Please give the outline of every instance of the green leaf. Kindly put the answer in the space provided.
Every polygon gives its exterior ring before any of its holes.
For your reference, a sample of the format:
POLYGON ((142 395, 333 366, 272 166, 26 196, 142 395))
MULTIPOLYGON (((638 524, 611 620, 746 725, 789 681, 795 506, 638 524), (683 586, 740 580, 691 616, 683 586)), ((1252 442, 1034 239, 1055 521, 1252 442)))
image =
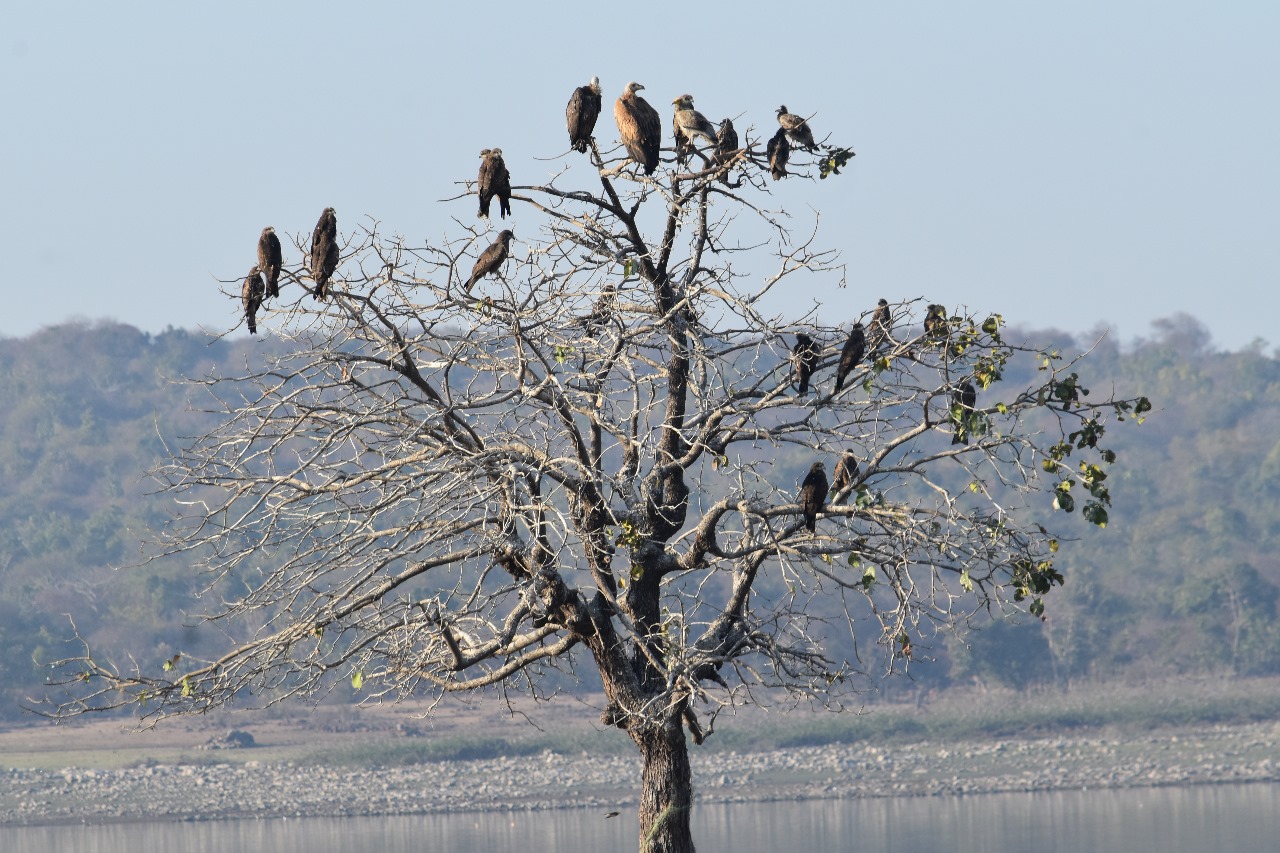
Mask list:
POLYGON ((967 569, 964 569, 961 573, 959 580, 961 587, 967 592, 973 592, 973 583, 967 569))
POLYGON ((634 264, 633 259, 628 258, 624 264, 624 278, 628 278, 632 276, 634 269, 634 264))
POLYGON ((1050 539, 1048 542, 1048 546, 1051 553, 1056 553, 1059 549, 1059 544, 1058 540, 1054 539, 1050 539))
POLYGON ((862 578, 863 587, 869 590, 876 582, 876 570, 874 565, 870 565, 864 572, 862 578))
POLYGON ((995 405, 996 410, 1001 414, 1007 414, 1009 410, 1008 409, 1007 405, 1002 402, 1000 402, 995 405))
POLYGON ((364 682, 364 676, 362 670, 358 670, 353 673, 351 680, 352 687, 357 690, 361 689, 364 682))
POLYGON ((190 681, 188 677, 184 676, 181 682, 182 686, 182 690, 181 692, 183 697, 188 697, 192 695, 193 689, 190 681))

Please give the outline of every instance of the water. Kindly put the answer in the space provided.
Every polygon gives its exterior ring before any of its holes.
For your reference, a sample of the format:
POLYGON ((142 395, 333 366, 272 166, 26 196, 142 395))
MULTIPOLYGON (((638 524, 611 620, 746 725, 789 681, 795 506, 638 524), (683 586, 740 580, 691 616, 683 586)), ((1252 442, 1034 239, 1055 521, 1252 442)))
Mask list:
MULTIPOLYGON (((1280 813, 1280 783, 1124 790, 841 801, 811 801, 697 806, 694 816, 694 838, 702 852, 761 853, 853 850, 882 853, 1077 853, 1082 850, 1164 853, 1274 849, 1275 815, 1280 813)), ((636 816, 633 808, 612 819, 588 810, 379 818, 291 819, 15 828, 0 829, 0 851, 7 853, 269 853, 391 853, 516 851, 570 853, 636 850, 636 816)))

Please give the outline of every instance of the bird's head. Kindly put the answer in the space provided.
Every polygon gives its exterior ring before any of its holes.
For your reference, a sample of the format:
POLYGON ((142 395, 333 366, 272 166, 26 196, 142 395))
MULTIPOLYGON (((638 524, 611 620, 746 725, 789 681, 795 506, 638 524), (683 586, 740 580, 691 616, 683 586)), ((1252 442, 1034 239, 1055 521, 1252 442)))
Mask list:
POLYGON ((264 236, 270 234, 274 234, 275 230, 273 226, 268 226, 263 229, 262 233, 264 236))
POLYGON ((479 157, 482 159, 487 158, 492 152, 492 150, 488 148, 480 150, 479 157))
POLYGON ((776 110, 776 115, 780 117, 788 112, 786 105, 782 105, 776 110))
POLYGON ((490 156, 499 158, 503 156, 503 152, 501 148, 493 148, 490 152, 490 156))
POLYGON ((590 83, 590 88, 595 94, 599 94, 601 91, 601 87, 600 80, 598 76, 592 76, 590 83))
POLYGON ((633 81, 628 83, 625 89, 625 94, 633 94, 645 88, 643 85, 633 81))

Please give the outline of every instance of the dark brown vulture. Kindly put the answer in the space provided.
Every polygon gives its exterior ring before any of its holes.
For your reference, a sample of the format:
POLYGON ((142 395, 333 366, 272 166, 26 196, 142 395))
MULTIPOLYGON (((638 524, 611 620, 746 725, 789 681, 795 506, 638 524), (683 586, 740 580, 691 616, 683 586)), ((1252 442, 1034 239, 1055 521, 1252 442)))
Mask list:
POLYGON ((602 290, 600 295, 594 304, 590 313, 578 319, 587 338, 594 338, 598 328, 606 323, 612 315, 617 295, 617 285, 609 282, 602 290))
POLYGON ((811 130, 807 124, 806 120, 797 115, 790 113, 785 105, 778 107, 777 114, 778 122, 789 138, 792 143, 809 151, 816 151, 817 147, 811 130))
POLYGON ((510 177, 504 161, 501 148, 483 149, 480 155, 482 159, 478 174, 479 218, 488 218, 492 199, 496 195, 500 202, 500 212, 503 219, 511 212, 510 204, 511 190, 510 177))
POLYGON ((933 339, 944 338, 948 335, 948 323, 944 307, 936 304, 932 304, 927 307, 927 312, 923 322, 926 335, 933 339))
POLYGON ((510 242, 514 236, 513 231, 504 229, 498 236, 498 240, 488 247, 481 253, 465 286, 465 290, 469 293, 474 284, 482 277, 498 272, 508 256, 510 242))
POLYGON ((264 295, 264 287, 258 266, 253 266, 244 280, 242 287, 242 300, 245 317, 250 334, 256 334, 256 314, 262 304, 264 295))
POLYGON ((824 463, 818 461, 812 465, 801 486, 799 494, 799 503, 806 527, 810 533, 816 533, 816 521, 818 513, 822 511, 829 489, 824 463))
POLYGON ((660 115, 647 101, 635 93, 645 88, 637 82, 630 82, 615 103, 615 118, 622 142, 632 160, 642 165, 646 175, 651 175, 659 164, 662 131, 660 115))
POLYGON ((695 138, 701 137, 712 145, 716 145, 718 141, 716 129, 706 117, 694 108, 692 95, 684 94, 672 101, 675 106, 673 121, 673 129, 676 150, 678 158, 685 158, 693 151, 695 138))
POLYGON ((792 356, 795 378, 801 395, 807 393, 809 388, 809 380, 819 360, 819 349, 811 337, 804 333, 797 333, 796 338, 796 343, 792 351, 792 356))
POLYGON ((859 474, 859 467, 856 455, 850 451, 846 451, 840 458, 837 463, 834 475, 834 481, 831 487, 832 493, 837 493, 853 484, 859 474))
POLYGON ((576 151, 585 153, 588 149, 602 105, 600 80, 593 75, 589 85, 576 88, 570 99, 566 108, 566 120, 571 146, 576 151))
POLYGON ((976 389, 970 381, 966 380, 953 389, 951 397, 951 418, 955 425, 955 431, 952 438, 952 444, 969 443, 972 414, 976 406, 976 389))
POLYGON ((878 300, 877 307, 873 313, 867 338, 868 343, 872 349, 877 349, 889 339, 889 332, 892 327, 892 315, 886 299, 882 298, 878 300))
POLYGON ((785 130, 780 128, 770 140, 767 146, 767 153, 771 175, 774 180, 779 180, 787 175, 786 168, 790 153, 790 145, 785 130))
MULTIPOLYGON (((720 124, 717 134, 716 163, 722 165, 731 161, 739 150, 739 137, 730 118, 725 118, 720 124)), ((729 183, 729 176, 730 168, 721 178, 722 182, 729 183)))
POLYGON ((862 323, 858 322, 854 325, 842 350, 837 372, 834 393, 838 393, 842 388, 845 380, 849 374, 861 361, 865 353, 866 347, 866 341, 864 329, 862 323))
POLYGON ((334 208, 328 207, 323 212, 314 230, 311 251, 311 272, 317 288, 313 292, 313 298, 320 300, 326 299, 328 282, 337 268, 339 257, 338 235, 334 208))
POLYGON ((265 297, 276 298, 280 295, 278 283, 282 266, 282 254, 281 245, 273 227, 268 226, 262 230, 257 248, 258 266, 265 275, 266 281, 265 297))

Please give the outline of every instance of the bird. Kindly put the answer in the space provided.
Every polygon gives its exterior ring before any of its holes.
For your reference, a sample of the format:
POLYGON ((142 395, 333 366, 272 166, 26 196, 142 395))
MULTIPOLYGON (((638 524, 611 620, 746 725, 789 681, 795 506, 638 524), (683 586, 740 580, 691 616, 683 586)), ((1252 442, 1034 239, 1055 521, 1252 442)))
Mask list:
POLYGON ((845 379, 860 362, 866 351, 866 339, 863 324, 857 321, 851 330, 842 350, 837 370, 834 392, 837 393, 842 389, 845 379))
POLYGON ((273 298, 280 296, 278 283, 282 265, 282 256, 281 245, 273 227, 269 226, 262 230, 257 247, 258 265, 261 271, 265 274, 266 280, 265 296, 273 298))
POLYGON ((475 282, 484 276, 498 272, 508 256, 510 240, 515 236, 512 230, 503 230, 498 236, 497 240, 481 253, 465 286, 465 290, 469 293, 475 282))
POLYGON ((867 338, 868 343, 872 349, 877 349, 889 339, 889 331, 892 326, 892 315, 887 300, 882 298, 879 299, 871 320, 867 338))
POLYGON ((602 105, 600 82, 598 76, 593 76, 589 84, 575 89, 566 107, 566 120, 571 146, 576 151, 585 153, 588 149, 602 105))
POLYGON ((629 82, 615 104, 615 118, 623 144, 632 160, 642 165, 646 175, 651 175, 659 163, 661 143, 661 120, 656 110, 644 99, 635 93, 645 88, 637 82, 629 82))
POLYGON ((808 392, 810 377, 817 364, 819 357, 819 350, 812 338, 804 333, 796 333, 796 343, 792 351, 795 378, 799 388, 799 394, 803 395, 808 392))
POLYGON ((786 168, 790 153, 790 145, 785 130, 780 128, 770 140, 767 145, 767 154, 771 175, 774 180, 779 180, 787 175, 786 168))
POLYGON ((483 159, 478 172, 479 218, 488 218, 492 198, 496 195, 500 202, 500 212, 503 219, 511 212, 510 204, 511 190, 510 177, 504 161, 501 148, 482 149, 480 156, 483 159))
POLYGON ((801 486, 799 494, 799 503, 806 527, 810 533, 816 533, 816 522, 817 514, 822 511, 825 499, 829 491, 829 486, 824 463, 818 461, 812 465, 801 486))
MULTIPOLYGON (((722 165, 731 161, 739 150, 739 137, 730 118, 724 118, 720 124, 717 132, 716 163, 722 165)), ((726 169, 721 178, 722 182, 729 183, 729 175, 730 169, 726 169)))
POLYGON ((716 145, 718 141, 716 128, 703 114, 694 108, 692 95, 683 94, 672 101, 676 108, 673 119, 673 127, 676 151, 679 157, 685 157, 694 150, 694 139, 700 136, 712 145, 716 145))
POLYGON ((617 296, 617 285, 611 282, 605 285, 589 314, 578 319, 587 338, 594 338, 598 327, 602 326, 609 318, 613 311, 613 306, 617 296))
POLYGON ((782 105, 778 108, 777 113, 778 122, 789 138, 791 142, 809 151, 816 151, 817 147, 807 121, 799 116, 789 112, 786 106, 782 105))
POLYGON ((956 425, 951 444, 969 443, 969 428, 970 416, 976 405, 976 389, 969 380, 965 380, 953 389, 951 397, 951 416, 956 425))
POLYGON ((243 283, 241 296, 245 316, 250 334, 256 334, 256 314, 262 304, 264 295, 264 289, 260 268, 255 265, 250 270, 243 283))
POLYGON ((313 299, 322 300, 327 297, 327 285, 338 264, 339 254, 335 208, 327 207, 323 212, 314 230, 311 251, 311 271, 317 287, 313 293, 313 299))
POLYGON ((838 460, 834 474, 834 481, 831 487, 831 493, 837 493, 854 483, 859 474, 859 467, 856 455, 851 451, 846 451, 838 460))
POLYGON ((925 333, 931 338, 945 338, 948 333, 948 324, 944 307, 937 304, 932 304, 927 307, 927 312, 923 322, 925 333))

